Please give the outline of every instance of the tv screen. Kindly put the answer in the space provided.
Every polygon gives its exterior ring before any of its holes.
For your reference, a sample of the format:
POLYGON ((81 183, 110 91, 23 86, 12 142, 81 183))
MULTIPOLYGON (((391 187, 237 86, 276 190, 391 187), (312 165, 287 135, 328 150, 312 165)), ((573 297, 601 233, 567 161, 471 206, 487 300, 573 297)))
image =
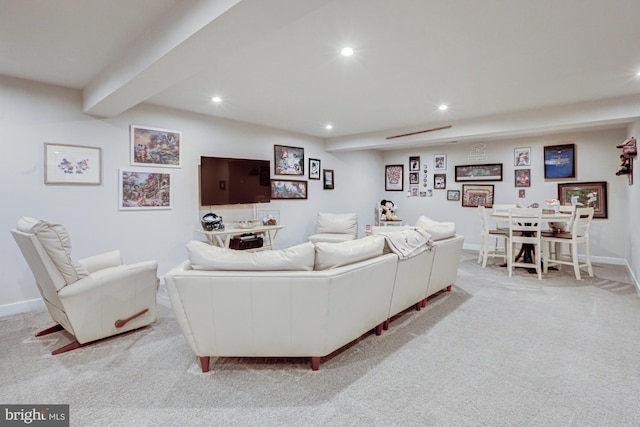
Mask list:
POLYGON ((270 202, 270 162, 266 160, 257 160, 232 158, 210 157, 201 156, 200 177, 200 196, 201 206, 257 203, 270 202))

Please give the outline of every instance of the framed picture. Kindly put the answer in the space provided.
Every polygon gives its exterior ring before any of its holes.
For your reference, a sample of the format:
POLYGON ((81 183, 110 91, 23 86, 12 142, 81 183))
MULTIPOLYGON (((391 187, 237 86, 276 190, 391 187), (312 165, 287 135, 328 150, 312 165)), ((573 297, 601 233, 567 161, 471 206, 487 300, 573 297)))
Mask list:
POLYGON ((446 189, 446 174, 434 174, 434 189, 446 189))
POLYGON ((571 178, 575 178, 575 144, 564 144, 566 145, 544 146, 544 163, 545 179, 571 178))
POLYGON ((292 147, 278 145, 274 145, 274 173, 277 175, 304 175, 304 148, 292 147))
POLYGON ((312 180, 320 180, 321 161, 319 159, 315 159, 309 158, 309 179, 312 180))
POLYGON ((410 192, 410 197, 418 197, 419 195, 419 186, 413 185, 412 184, 409 188, 410 192))
POLYGON ((101 152, 101 148, 97 147, 69 145, 62 144, 44 143, 45 155, 45 184, 67 184, 90 185, 100 185, 102 180, 101 152))
POLYGON ((515 187, 530 187, 530 169, 516 169, 514 172, 514 183, 515 187))
POLYGON ((447 200, 450 201, 459 201, 460 199, 460 190, 448 190, 447 193, 447 200))
POLYGON ((475 185, 463 184, 462 189, 462 207, 473 207, 484 206, 489 208, 493 206, 494 192, 494 185, 475 185))
POLYGON ((130 138, 131 165, 138 166, 148 166, 180 168, 181 132, 163 129, 137 126, 132 124, 130 138))
POLYGON ((418 156, 412 156, 410 157, 409 158, 409 169, 411 172, 420 170, 420 157, 418 156))
POLYGON ((410 172, 409 174, 410 178, 410 182, 409 183, 413 185, 414 184, 419 184, 419 172, 410 172))
POLYGON ((404 171, 404 165, 385 165, 385 191, 403 191, 404 171))
POLYGON ((530 154, 531 154, 531 147, 520 147, 514 149, 514 166, 518 167, 519 166, 531 166, 530 154))
POLYGON ((468 165, 461 165, 455 166, 455 182, 464 181, 502 181, 502 163, 498 164, 490 164, 468 165))
POLYGON ((285 180, 281 180, 271 179, 271 199, 307 199, 307 181, 285 180))
POLYGON ((594 207, 594 218, 608 218, 607 203, 607 182, 586 182, 584 183, 572 183, 558 184, 558 199, 561 205, 570 204, 579 207, 594 207))
POLYGON ((324 169, 323 172, 323 188, 326 189, 334 189, 334 170, 324 169))
POLYGON ((133 171, 119 170, 119 210, 147 210, 172 209, 172 188, 171 173, 165 173, 133 171))
POLYGON ((525 198, 525 190, 523 189, 519 189, 518 192, 518 197, 521 198, 525 198))
POLYGON ((446 154, 438 154, 434 155, 434 169, 437 170, 446 170, 447 168, 447 161, 446 154))

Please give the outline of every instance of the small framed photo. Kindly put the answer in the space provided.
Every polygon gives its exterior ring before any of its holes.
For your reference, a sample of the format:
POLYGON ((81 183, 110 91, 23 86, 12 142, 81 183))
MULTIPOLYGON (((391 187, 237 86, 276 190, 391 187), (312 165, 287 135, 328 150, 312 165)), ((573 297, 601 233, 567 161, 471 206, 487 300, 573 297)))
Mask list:
POLYGON ((100 185, 102 178, 101 153, 101 148, 85 146, 46 143, 44 144, 45 152, 45 184, 93 185, 100 185))
POLYGON ((575 144, 563 144, 565 145, 545 146, 544 149, 544 161, 545 179, 556 179, 575 178, 575 144))
POLYGON ((460 199, 460 190, 448 190, 447 193, 447 200, 450 201, 459 201, 460 199))
POLYGON ((280 145, 274 145, 274 175, 304 175, 304 148, 284 146, 280 145))
POLYGON ((413 156, 409 157, 409 170, 412 172, 421 170, 420 169, 420 157, 418 156, 413 156))
POLYGON ((385 165, 385 191, 403 191, 403 185, 404 165, 385 165))
POLYGON ((171 174, 166 172, 162 173, 124 170, 119 170, 119 210, 149 210, 172 209, 172 187, 171 174))
POLYGON ((434 189, 446 189, 446 174, 434 174, 434 189))
POLYGON ((324 169, 323 172, 323 188, 333 190, 334 188, 334 170, 330 169, 324 169))
POLYGON ((602 182, 566 183, 558 184, 558 199, 561 205, 571 204, 577 207, 594 207, 594 218, 608 218, 607 203, 607 181, 602 182))
POLYGON ((514 172, 514 183, 515 187, 530 187, 531 183, 530 182, 530 169, 516 169, 514 172))
POLYGON ((514 149, 514 166, 518 167, 519 166, 531 166, 531 147, 520 147, 514 149))
POLYGON ((309 179, 312 180, 320 180, 321 161, 319 159, 315 159, 309 158, 309 179))
POLYGON ((283 180, 271 179, 271 199, 307 199, 307 181, 283 180))
POLYGON ((447 159, 446 154, 438 154, 434 155, 434 169, 437 170, 446 170, 447 168, 447 159))
POLYGON ((181 132, 171 130, 131 125, 130 144, 131 165, 136 166, 147 166, 181 168, 180 160, 181 142, 181 132))
POLYGON ((494 185, 475 185, 463 184, 462 191, 462 207, 473 207, 484 206, 490 208, 493 206, 494 192, 494 185))
POLYGON ((410 184, 419 184, 419 172, 410 172, 409 174, 410 180, 410 184))
POLYGON ((518 192, 518 197, 521 198, 525 198, 525 189, 519 189, 518 192))

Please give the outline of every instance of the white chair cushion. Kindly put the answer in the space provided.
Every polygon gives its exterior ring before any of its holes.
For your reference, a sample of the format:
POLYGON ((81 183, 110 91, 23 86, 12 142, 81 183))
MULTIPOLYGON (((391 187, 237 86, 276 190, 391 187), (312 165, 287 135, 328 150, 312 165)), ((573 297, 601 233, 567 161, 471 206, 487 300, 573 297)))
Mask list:
POLYGON ((34 234, 60 272, 67 284, 73 283, 90 274, 87 270, 77 262, 73 261, 71 257, 71 244, 69 236, 64 226, 46 221, 27 217, 23 217, 18 220, 17 230, 26 233, 34 234))
POLYGON ((383 254, 385 239, 381 236, 369 236, 362 239, 355 240, 337 243, 319 242, 315 244, 315 270, 326 270, 350 264, 375 257, 383 254))
POLYGON ((436 241, 451 237, 455 235, 456 231, 456 227, 454 222, 439 222, 431 219, 425 216, 420 216, 417 221, 415 226, 419 228, 425 229, 431 236, 432 240, 436 241))
POLYGON ((195 270, 255 271, 313 271, 315 250, 313 244, 309 242, 281 250, 272 250, 252 252, 222 248, 199 241, 190 241, 187 245, 191 266, 195 270))
POLYGON ((357 215, 348 213, 346 214, 318 213, 316 225, 316 234, 335 233, 351 234, 352 235, 357 236, 357 228, 358 226, 357 215))

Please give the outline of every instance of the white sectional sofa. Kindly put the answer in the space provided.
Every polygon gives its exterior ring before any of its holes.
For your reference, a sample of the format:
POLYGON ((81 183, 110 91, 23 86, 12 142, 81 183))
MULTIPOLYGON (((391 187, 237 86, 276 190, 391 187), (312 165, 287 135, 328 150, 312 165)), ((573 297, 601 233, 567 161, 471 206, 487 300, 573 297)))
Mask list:
POLYGON ((386 236, 375 235, 340 243, 307 243, 282 250, 249 253, 214 247, 194 240, 188 244, 189 259, 165 274, 165 283, 176 318, 189 346, 199 358, 203 373, 209 371, 210 357, 311 357, 312 370, 317 370, 321 359, 373 329, 380 335, 392 316, 415 304, 419 309, 429 296, 455 283, 463 237, 454 235, 437 241, 414 257, 405 259, 390 250, 386 236))

